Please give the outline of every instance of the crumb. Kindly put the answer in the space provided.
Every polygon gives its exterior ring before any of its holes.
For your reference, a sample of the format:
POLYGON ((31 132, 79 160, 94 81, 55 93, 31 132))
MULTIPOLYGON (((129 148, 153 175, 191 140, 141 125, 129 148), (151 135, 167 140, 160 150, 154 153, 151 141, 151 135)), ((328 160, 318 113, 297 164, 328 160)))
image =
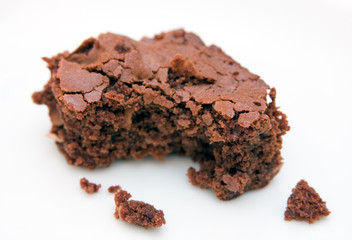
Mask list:
POLYGON ((117 191, 121 189, 121 187, 117 185, 118 186, 111 186, 108 188, 108 192, 112 193, 116 193, 117 191))
POLYGON ((285 213, 285 220, 289 221, 293 220, 308 221, 311 225, 315 221, 320 219, 320 217, 328 216, 330 213, 326 206, 326 202, 322 201, 322 200, 318 193, 311 187, 308 184, 305 180, 301 180, 301 181, 297 183, 296 188, 292 189, 292 193, 287 202, 287 207, 285 213))
POLYGON ((98 185, 94 183, 89 182, 86 178, 82 178, 81 180, 80 178, 80 184, 81 188, 89 194, 95 193, 101 188, 101 184, 98 185))
POLYGON ((141 226, 145 227, 146 230, 149 227, 159 227, 166 223, 164 218, 164 214, 162 210, 155 209, 153 205, 148 204, 141 201, 129 200, 132 196, 128 192, 123 190, 120 188, 115 194, 115 198, 116 210, 114 216, 118 219, 141 226))

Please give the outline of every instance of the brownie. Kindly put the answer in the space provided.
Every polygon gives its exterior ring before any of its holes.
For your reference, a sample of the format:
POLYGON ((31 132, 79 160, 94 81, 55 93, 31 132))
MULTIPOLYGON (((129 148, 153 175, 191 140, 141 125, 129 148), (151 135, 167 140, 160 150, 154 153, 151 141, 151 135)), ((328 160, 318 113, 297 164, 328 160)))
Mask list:
POLYGON ((89 182, 86 178, 82 178, 81 180, 80 178, 80 185, 83 190, 89 194, 96 193, 101 188, 101 184, 98 185, 94 183, 89 182))
POLYGON ((297 183, 296 187, 292 189, 292 193, 288 199, 287 203, 287 207, 285 213, 285 220, 290 221, 292 220, 307 221, 311 224, 315 221, 320 219, 321 217, 328 216, 330 213, 326 206, 326 202, 324 202, 316 191, 311 187, 308 184, 305 180, 301 180, 297 183))
POLYGON ((120 191, 121 187, 117 185, 115 186, 111 186, 108 188, 108 192, 111 193, 116 193, 119 189, 120 191))
POLYGON ((141 226, 145 227, 146 229, 149 227, 159 227, 166 223, 164 218, 164 214, 162 210, 156 210, 152 205, 145 203, 141 201, 129 200, 132 196, 127 192, 120 188, 115 194, 115 198, 116 210, 114 216, 118 219, 141 226))
POLYGON ((92 38, 86 40, 72 53, 64 52, 51 58, 44 58, 51 72, 51 78, 42 91, 33 94, 34 103, 47 105, 52 124, 51 135, 56 141, 58 147, 65 156, 68 163, 89 168, 107 167, 116 159, 141 159, 147 155, 163 160, 167 154, 172 153, 189 156, 201 165, 199 171, 191 167, 188 171, 188 176, 191 183, 204 188, 212 188, 219 199, 225 200, 234 198, 246 191, 263 187, 278 173, 282 165, 280 151, 282 144, 282 137, 289 129, 285 114, 278 110, 275 99, 276 90, 271 88, 258 76, 251 73, 225 54, 220 48, 213 45, 207 46, 194 34, 180 29, 136 41, 127 37, 110 33, 102 34, 96 39, 92 38))

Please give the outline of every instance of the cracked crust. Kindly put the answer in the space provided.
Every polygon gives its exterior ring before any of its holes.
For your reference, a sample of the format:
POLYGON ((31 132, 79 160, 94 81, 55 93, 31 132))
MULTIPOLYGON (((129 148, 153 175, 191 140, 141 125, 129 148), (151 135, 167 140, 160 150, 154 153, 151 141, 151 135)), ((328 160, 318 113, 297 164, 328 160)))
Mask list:
POLYGON ((133 158, 140 159, 149 154, 161 160, 169 153, 174 152, 190 156, 200 164, 200 170, 190 169, 187 174, 194 185, 213 189, 219 199, 231 199, 248 190, 265 186, 279 170, 282 165, 280 151, 282 141, 281 137, 289 128, 284 114, 277 110, 275 103, 276 89, 270 89, 271 104, 267 102, 269 87, 260 78, 241 66, 216 46, 207 46, 194 34, 179 30, 175 30, 138 41, 119 35, 108 33, 100 35, 97 39, 91 38, 85 41, 77 50, 70 54, 65 52, 52 58, 45 58, 51 71, 51 78, 43 91, 34 94, 33 99, 37 104, 47 104, 53 125, 51 133, 58 139, 57 145, 67 159, 68 163, 92 168, 109 165, 117 158, 133 158))

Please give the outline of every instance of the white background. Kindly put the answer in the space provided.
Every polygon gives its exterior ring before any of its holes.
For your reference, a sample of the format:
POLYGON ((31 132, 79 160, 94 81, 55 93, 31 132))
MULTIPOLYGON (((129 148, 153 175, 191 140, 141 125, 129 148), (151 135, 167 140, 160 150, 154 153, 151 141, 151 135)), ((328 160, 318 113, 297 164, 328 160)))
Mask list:
POLYGON ((1 1, 0 6, 0 164, 0 239, 226 239, 351 239, 351 170, 352 166, 351 147, 352 38, 352 2, 347 0, 287 1, 180 1, 100 1, 96 0, 68 1, 1 1), (51 127, 46 107, 33 104, 30 97, 33 92, 42 88, 49 78, 49 72, 40 57, 54 55, 64 50, 73 51, 84 39, 108 31, 125 35, 136 39, 181 27, 198 34, 206 44, 216 44, 237 61, 254 73, 259 74, 269 85, 277 87, 277 102, 288 116, 291 130, 285 137, 282 153, 285 163, 281 171, 268 187, 263 189, 249 192, 238 198, 227 202, 218 200, 212 191, 200 189, 189 184, 185 174, 188 166, 196 166, 190 159, 170 156, 163 164, 151 158, 138 162, 134 160, 116 162, 109 168, 91 171, 66 164, 64 157, 59 153, 53 141, 45 137, 51 127), (113 217, 114 207, 113 196, 106 191, 107 186, 119 184, 129 191, 136 200, 142 200, 153 204, 165 213, 167 224, 161 228, 148 230, 118 221, 113 217), (304 222, 285 222, 283 218, 286 202, 292 188, 303 177, 318 191, 332 213, 329 217, 310 225, 304 222), (79 180, 82 176, 103 186, 100 192, 94 195, 88 195, 79 188, 79 180))

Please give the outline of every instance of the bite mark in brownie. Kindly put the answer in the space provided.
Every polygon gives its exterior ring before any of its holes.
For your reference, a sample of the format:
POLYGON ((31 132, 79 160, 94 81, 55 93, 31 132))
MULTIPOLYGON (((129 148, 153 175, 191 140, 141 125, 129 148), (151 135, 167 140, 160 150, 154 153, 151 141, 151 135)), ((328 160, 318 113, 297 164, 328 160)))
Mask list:
POLYGON ((285 220, 290 221, 292 220, 307 221, 311 224, 315 221, 320 219, 321 217, 328 216, 330 213, 326 206, 326 202, 324 202, 316 191, 311 187, 308 184, 305 180, 301 180, 301 181, 297 183, 296 188, 292 189, 292 193, 289 198, 287 202, 287 207, 285 213, 285 220))
POLYGON ((83 190, 89 194, 96 193, 101 188, 101 184, 98 184, 98 185, 94 183, 89 182, 86 178, 82 178, 81 180, 80 178, 80 185, 83 190))
POLYGON ((236 197, 248 190, 264 187, 278 172, 282 164, 280 152, 282 144, 282 137, 289 129, 286 117, 276 106, 276 90, 271 88, 258 76, 251 73, 214 45, 206 46, 195 34, 179 30, 158 34, 153 38, 144 38, 139 41, 135 41, 127 37, 110 33, 102 34, 96 39, 92 38, 88 39, 73 53, 65 52, 51 58, 45 58, 51 71, 51 77, 44 90, 33 94, 34 102, 47 105, 52 123, 51 135, 55 140, 60 150, 65 156, 69 164, 83 166, 88 168, 107 167, 117 158, 127 159, 131 157, 141 159, 147 155, 163 160, 167 154, 173 152, 189 156, 201 165, 199 170, 189 169, 188 176, 192 184, 202 187, 213 189, 219 199, 226 200, 236 197))
POLYGON ((141 226, 145 227, 146 229, 149 227, 159 227, 166 223, 165 220, 163 211, 155 209, 152 205, 145 203, 141 201, 129 200, 132 197, 129 193, 119 188, 115 194, 115 198, 116 210, 114 216, 118 219, 141 226))

